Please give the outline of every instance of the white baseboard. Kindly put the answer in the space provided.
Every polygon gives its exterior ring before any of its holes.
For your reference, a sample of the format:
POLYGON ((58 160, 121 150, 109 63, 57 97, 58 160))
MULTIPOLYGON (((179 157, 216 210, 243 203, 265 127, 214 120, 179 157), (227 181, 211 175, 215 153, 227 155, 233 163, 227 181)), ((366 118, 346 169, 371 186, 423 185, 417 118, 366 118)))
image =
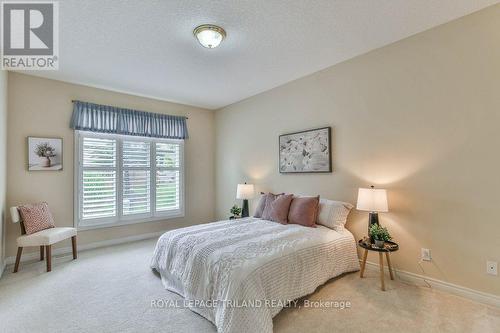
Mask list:
MULTIPOLYGON (((394 269, 395 274, 398 279, 404 282, 410 283, 415 285, 428 287, 462 297, 484 304, 499 307, 500 309, 500 297, 495 295, 479 291, 465 287, 440 280, 422 275, 417 274, 402 270, 394 269)), ((375 270, 379 270, 379 264, 367 261, 366 266, 367 269, 375 270)), ((384 266, 385 271, 388 272, 388 267, 384 266)))
MULTIPOLYGON (((149 233, 121 238, 95 242, 78 246, 78 252, 82 251, 87 250, 109 246, 121 244, 153 238, 158 237, 166 231, 159 231, 161 232, 149 233)), ((52 251, 52 255, 55 256, 69 255, 73 252, 71 247, 63 247, 61 248, 57 248, 52 251)), ((34 260, 39 260, 39 253, 38 251, 26 254, 21 256, 21 262, 33 261, 34 260)), ((5 259, 4 267, 8 264, 14 264, 16 256, 10 256, 5 259)))

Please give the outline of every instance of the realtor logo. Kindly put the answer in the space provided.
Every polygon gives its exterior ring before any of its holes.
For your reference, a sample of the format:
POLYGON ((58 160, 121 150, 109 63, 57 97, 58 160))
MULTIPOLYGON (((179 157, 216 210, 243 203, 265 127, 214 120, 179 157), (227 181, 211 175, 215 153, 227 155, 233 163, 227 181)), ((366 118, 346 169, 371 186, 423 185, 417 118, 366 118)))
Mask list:
POLYGON ((1 3, 1 18, 2 22, 1 45, 1 68, 5 70, 58 70, 58 2, 53 1, 49 2, 15 2, 7 1, 1 3))

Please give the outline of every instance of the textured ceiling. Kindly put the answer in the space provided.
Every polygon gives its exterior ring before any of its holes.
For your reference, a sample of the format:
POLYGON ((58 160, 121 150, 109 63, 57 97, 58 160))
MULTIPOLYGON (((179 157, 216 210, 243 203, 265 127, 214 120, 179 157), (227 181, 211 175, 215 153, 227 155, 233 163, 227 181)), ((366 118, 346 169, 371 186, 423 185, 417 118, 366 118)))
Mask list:
POLYGON ((125 1, 115 0, 60 0, 60 71, 42 71, 30 73, 40 76, 214 109, 227 105, 374 49, 499 2, 498 0, 235 0, 125 1), (219 48, 211 50, 201 47, 192 34, 193 27, 206 23, 215 23, 225 28, 229 35, 219 48))

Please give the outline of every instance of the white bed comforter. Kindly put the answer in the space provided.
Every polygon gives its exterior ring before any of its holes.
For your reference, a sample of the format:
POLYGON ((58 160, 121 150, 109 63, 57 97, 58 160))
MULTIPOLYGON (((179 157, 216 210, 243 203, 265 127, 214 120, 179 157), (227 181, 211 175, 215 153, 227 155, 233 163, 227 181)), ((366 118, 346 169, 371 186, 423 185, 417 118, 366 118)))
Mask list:
POLYGON ((160 273, 164 287, 179 294, 185 298, 190 309, 206 318, 216 325, 218 332, 229 333, 239 333, 250 332, 271 333, 273 328, 272 319, 283 307, 285 303, 309 294, 328 280, 343 273, 359 270, 359 265, 354 238, 346 229, 342 234, 324 227, 310 228, 297 225, 282 225, 274 222, 253 218, 247 218, 234 221, 224 221, 174 230, 165 233, 158 240, 152 260, 151 267, 160 273))

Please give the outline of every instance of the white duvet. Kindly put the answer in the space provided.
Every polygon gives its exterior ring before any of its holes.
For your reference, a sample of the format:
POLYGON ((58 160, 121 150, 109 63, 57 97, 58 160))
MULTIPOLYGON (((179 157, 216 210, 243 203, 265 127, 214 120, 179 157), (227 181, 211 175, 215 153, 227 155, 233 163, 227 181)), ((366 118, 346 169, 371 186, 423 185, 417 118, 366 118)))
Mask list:
POLYGON ((187 306, 216 325, 218 332, 229 333, 259 332, 264 333, 271 333, 273 328, 272 319, 282 308, 288 302, 309 294, 328 280, 343 273, 358 270, 359 265, 354 238, 348 230, 341 233, 324 227, 310 228, 297 225, 282 225, 274 222, 253 218, 235 220, 218 222, 169 231, 162 235, 157 243, 152 260, 151 267, 160 273, 164 287, 179 294, 185 298, 187 306))

